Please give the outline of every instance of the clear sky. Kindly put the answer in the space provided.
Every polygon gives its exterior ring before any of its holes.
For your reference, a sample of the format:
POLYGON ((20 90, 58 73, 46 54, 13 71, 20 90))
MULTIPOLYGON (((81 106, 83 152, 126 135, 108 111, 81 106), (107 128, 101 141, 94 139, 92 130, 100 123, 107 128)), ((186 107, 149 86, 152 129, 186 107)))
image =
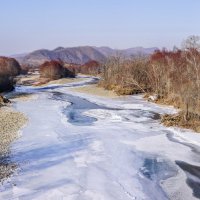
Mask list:
POLYGON ((74 46, 90 45, 103 46, 109 46, 113 48, 126 48, 138 46, 151 47, 164 47, 171 48, 175 45, 180 46, 182 40, 191 35, 200 35, 200 0, 0 0, 0 55, 8 55, 26 52, 42 48, 53 49, 59 46, 67 47, 74 46))

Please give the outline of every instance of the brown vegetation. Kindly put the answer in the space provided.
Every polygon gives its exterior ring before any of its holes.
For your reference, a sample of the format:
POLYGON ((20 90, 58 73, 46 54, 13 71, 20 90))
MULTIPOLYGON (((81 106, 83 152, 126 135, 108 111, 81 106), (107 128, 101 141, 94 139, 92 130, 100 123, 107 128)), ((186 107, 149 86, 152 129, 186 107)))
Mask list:
POLYGON ((72 64, 68 66, 67 65, 67 69, 76 73, 88 74, 93 75, 98 75, 100 74, 102 69, 100 63, 94 60, 91 60, 82 65, 72 64))
POLYGON ((128 95, 135 94, 147 91, 149 90, 149 79, 148 75, 146 71, 147 59, 143 58, 135 58, 130 60, 126 60, 122 59, 119 55, 119 57, 113 57, 111 58, 105 63, 102 74, 102 79, 99 86, 103 86, 105 88, 110 90, 114 90, 117 94, 122 95, 128 95))
POLYGON ((79 73, 86 74, 96 75, 100 74, 101 70, 100 63, 96 61, 92 60, 85 63, 85 64, 79 67, 79 73))
POLYGON ((200 43, 199 45, 200 37, 192 36, 185 41, 182 50, 178 49, 171 51, 164 50, 155 52, 150 58, 134 58, 131 60, 124 60, 119 57, 110 58, 104 66, 104 68, 100 85, 108 89, 114 90, 119 94, 132 94, 145 92, 149 93, 153 93, 157 95, 157 102, 172 104, 179 108, 183 111, 180 117, 179 123, 186 127, 190 127, 200 120, 200 43))
POLYGON ((14 79, 14 77, 20 74, 21 70, 21 68, 19 64, 15 59, 11 58, 4 57, 0 57, 0 92, 4 92, 5 91, 10 90, 12 89, 15 82, 14 79))
POLYGON ((51 80, 54 80, 66 77, 75 77, 75 73, 72 71, 71 71, 64 67, 62 63, 57 61, 47 61, 41 65, 39 69, 40 71, 40 76, 43 78, 47 78, 51 80))
POLYGON ((169 127, 170 126, 176 126, 184 128, 192 129, 197 132, 200 132, 200 119, 199 121, 197 116, 197 118, 194 118, 194 117, 189 120, 185 120, 185 113, 181 111, 177 114, 167 114, 163 115, 161 119, 161 123, 165 124, 164 125, 169 127))

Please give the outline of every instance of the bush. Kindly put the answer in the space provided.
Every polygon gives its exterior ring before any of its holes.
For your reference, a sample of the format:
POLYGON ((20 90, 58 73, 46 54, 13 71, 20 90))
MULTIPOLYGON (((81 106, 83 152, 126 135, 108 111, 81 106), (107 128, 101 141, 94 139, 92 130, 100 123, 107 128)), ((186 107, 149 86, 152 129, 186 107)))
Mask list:
POLYGON ((108 59, 103 68, 102 77, 100 84, 101 85, 107 89, 109 89, 114 90, 117 94, 121 95, 125 95, 136 94, 147 91, 149 88, 149 80, 148 76, 146 72, 147 59, 145 58, 136 58, 129 60, 124 60, 120 57, 112 57, 108 59))
POLYGON ((40 76, 43 78, 48 78, 52 80, 58 79, 66 77, 75 77, 75 74, 67 69, 68 68, 63 67, 62 63, 57 61, 48 61, 44 63, 40 66, 39 71, 40 69, 40 76))
POLYGON ((91 61, 86 62, 84 65, 80 66, 79 71, 79 73, 86 74, 96 75, 100 74, 101 70, 100 63, 96 62, 98 61, 91 60, 91 61))
POLYGON ((20 74, 21 70, 21 68, 19 64, 14 58, 0 57, 0 75, 3 76, 16 76, 20 74))
POLYGON ((4 57, 0 57, 0 92, 9 91, 7 90, 12 90, 14 88, 15 80, 14 82, 14 77, 20 74, 21 70, 21 68, 19 64, 15 59, 11 58, 4 57))

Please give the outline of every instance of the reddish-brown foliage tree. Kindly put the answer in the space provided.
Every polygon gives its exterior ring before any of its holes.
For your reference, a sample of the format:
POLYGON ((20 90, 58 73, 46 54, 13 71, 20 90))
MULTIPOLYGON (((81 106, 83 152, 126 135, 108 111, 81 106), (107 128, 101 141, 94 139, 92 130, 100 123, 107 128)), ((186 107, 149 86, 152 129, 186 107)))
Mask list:
POLYGON ((1 92, 13 89, 14 81, 14 77, 20 74, 21 70, 21 68, 19 64, 15 59, 11 58, 4 57, 0 57, 0 92, 1 92))
POLYGON ((100 74, 101 70, 101 66, 100 63, 94 60, 93 60, 86 62, 86 63, 79 67, 79 73, 88 74, 96 75, 100 74))
POLYGON ((70 71, 66 68, 63 67, 62 63, 58 62, 60 61, 56 61, 52 60, 54 61, 47 61, 40 66, 40 69, 39 67, 41 77, 46 78, 53 79, 51 80, 58 79, 65 77, 74 77, 75 75, 74 73, 70 71))
POLYGON ((0 57, 0 75, 2 76, 6 75, 11 76, 16 76, 20 74, 21 70, 21 68, 19 64, 14 58, 0 57))

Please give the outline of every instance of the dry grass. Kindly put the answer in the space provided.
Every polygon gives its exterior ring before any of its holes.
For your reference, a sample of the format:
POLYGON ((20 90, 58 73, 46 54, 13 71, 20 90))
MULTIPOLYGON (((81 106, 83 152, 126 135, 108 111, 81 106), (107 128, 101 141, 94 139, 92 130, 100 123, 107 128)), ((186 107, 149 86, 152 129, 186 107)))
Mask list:
POLYGON ((37 82, 39 82, 39 80, 40 76, 36 74, 31 74, 27 75, 23 75, 18 78, 17 82, 18 84, 27 85, 32 85, 37 82))
POLYGON ((15 96, 10 98, 10 99, 12 102, 25 101, 35 100, 39 97, 38 96, 37 94, 21 93, 19 94, 18 94, 15 96))
POLYGON ((99 96, 103 97, 114 98, 118 97, 118 95, 113 91, 104 89, 104 88, 99 87, 97 86, 99 85, 96 84, 92 85, 81 87, 70 89, 73 91, 74 91, 87 94, 99 96))
POLYGON ((57 84, 66 84, 71 83, 80 82, 86 79, 83 78, 63 78, 61 79, 50 81, 47 83, 43 85, 57 84))
POLYGON ((52 84, 65 84, 70 83, 79 82, 84 80, 84 78, 64 78, 56 80, 51 81, 50 79, 46 78, 41 78, 40 75, 34 74, 28 74, 30 75, 26 75, 20 76, 17 82, 18 82, 18 84, 26 85, 37 86, 46 86, 52 84))
POLYGON ((175 126, 184 128, 191 129, 195 131, 200 133, 200 120, 199 120, 195 118, 191 119, 187 121, 184 118, 184 113, 182 112, 177 113, 179 114, 170 114, 172 115, 167 114, 163 115, 161 121, 164 125, 169 127, 171 126, 175 126))

